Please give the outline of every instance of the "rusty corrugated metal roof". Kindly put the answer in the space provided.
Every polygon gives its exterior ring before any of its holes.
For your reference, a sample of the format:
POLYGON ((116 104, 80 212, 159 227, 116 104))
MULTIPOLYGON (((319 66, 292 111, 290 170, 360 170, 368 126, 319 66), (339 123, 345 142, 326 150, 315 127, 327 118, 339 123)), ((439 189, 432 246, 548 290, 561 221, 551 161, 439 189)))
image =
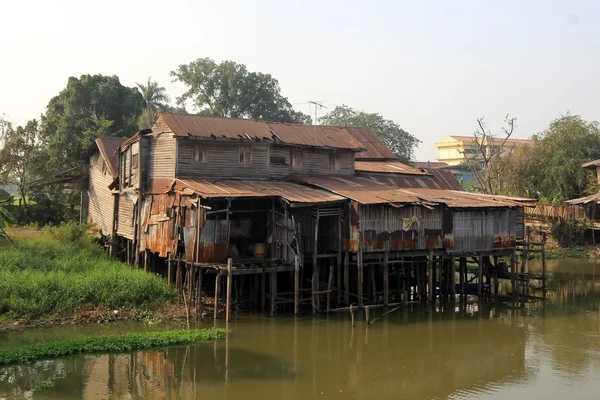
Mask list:
POLYGON ((433 174, 434 178, 440 189, 444 189, 453 190, 463 191, 464 189, 454 174, 452 170, 435 169, 430 171, 433 174))
POLYGON ((363 204, 418 204, 428 206, 445 205, 452 208, 481 208, 512 207, 522 205, 518 202, 498 196, 477 195, 473 193, 425 188, 404 188, 394 187, 389 184, 374 181, 366 177, 335 177, 313 176, 295 176, 293 180, 325 189, 363 204))
POLYGON ((355 170, 363 172, 386 173, 402 174, 415 175, 426 175, 427 173, 418 169, 396 161, 361 161, 357 160, 355 163, 355 170))
POLYGON ((363 152, 356 154, 356 159, 386 160, 396 160, 396 156, 381 140, 371 129, 360 127, 346 127, 349 133, 360 143, 361 147, 365 149, 363 152))
POLYGON ((323 190, 310 188, 305 186, 288 182, 232 180, 206 180, 168 179, 155 179, 150 182, 147 191, 154 194, 165 193, 173 189, 179 192, 191 191, 204 198, 257 197, 281 197, 291 203, 322 203, 342 201, 346 198, 323 190))
POLYGON ((265 122, 256 120, 197 115, 159 112, 157 116, 162 119, 176 136, 191 136, 209 139, 222 139, 235 140, 280 142, 284 144, 345 149, 358 151, 362 149, 361 145, 345 128, 337 127, 265 122))
POLYGON ((585 197, 565 201, 565 203, 573 205, 581 205, 591 203, 600 203, 600 193, 596 193, 585 197))
POLYGON ((113 178, 116 178, 118 175, 118 169, 117 164, 118 162, 116 152, 119 147, 126 141, 126 138, 112 137, 104 137, 96 139, 96 144, 106 163, 113 178))
POLYGON ((440 174, 436 173, 419 175, 391 174, 386 174, 370 173, 357 171, 357 176, 364 177, 374 181, 383 183, 392 186, 400 188, 424 188, 444 190, 463 190, 460 184, 456 179, 453 174, 448 175, 445 173, 440 174))

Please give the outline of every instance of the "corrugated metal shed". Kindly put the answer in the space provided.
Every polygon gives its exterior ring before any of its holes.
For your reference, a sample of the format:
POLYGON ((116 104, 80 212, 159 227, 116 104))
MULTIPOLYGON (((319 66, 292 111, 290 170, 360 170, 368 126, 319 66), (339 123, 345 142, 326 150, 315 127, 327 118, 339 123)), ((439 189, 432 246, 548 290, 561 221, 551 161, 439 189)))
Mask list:
POLYGON ((395 161, 360 161, 356 160, 355 163, 355 170, 363 172, 386 173, 402 174, 413 175, 426 175, 427 173, 421 170, 412 167, 402 163, 395 161))
POLYGON ((303 125, 297 124, 275 123, 246 119, 171 113, 158 113, 157 126, 161 119, 170 128, 174 135, 184 137, 191 136, 209 139, 223 139, 249 141, 263 141, 296 145, 345 149, 350 149, 358 151, 362 149, 361 144, 351 135, 347 129, 340 127, 303 125))
POLYGON ((118 175, 118 169, 117 164, 118 162, 116 152, 119 147, 126 141, 126 138, 110 137, 105 137, 96 139, 96 143, 114 180, 118 175))
POLYGON ((291 203, 323 203, 345 201, 344 197, 322 190, 309 188, 305 186, 289 182, 218 180, 190 180, 178 179, 174 180, 162 179, 151 180, 148 186, 148 192, 155 194, 166 193, 172 189, 183 194, 197 194, 203 198, 258 197, 281 197, 291 203))
POLYGON ((356 159, 385 160, 396 160, 396 156, 381 140, 372 130, 362 127, 346 127, 349 133, 360 143, 361 147, 366 150, 356 155, 356 159))
POLYGON ((418 204, 428 206, 445 205, 451 208, 480 208, 513 207, 522 205, 516 200, 499 196, 491 196, 465 192, 423 188, 399 188, 363 177, 349 177, 345 178, 337 177, 303 176, 295 176, 293 180, 325 189, 363 204, 418 204))

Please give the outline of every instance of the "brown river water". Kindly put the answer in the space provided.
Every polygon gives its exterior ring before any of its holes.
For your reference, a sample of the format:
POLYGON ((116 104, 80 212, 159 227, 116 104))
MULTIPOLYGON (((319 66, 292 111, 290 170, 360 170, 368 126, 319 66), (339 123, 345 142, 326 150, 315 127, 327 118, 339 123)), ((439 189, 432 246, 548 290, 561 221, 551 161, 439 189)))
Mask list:
MULTIPOLYGON (((235 316, 228 326, 230 332, 227 339, 213 343, 119 355, 77 356, 16 366, 0 368, 0 399, 259 399, 506 399, 525 398, 556 399, 600 399, 600 272, 600 265, 590 261, 549 261, 550 290, 546 301, 513 308, 491 301, 466 305, 420 306, 394 312, 368 326, 358 313, 356 327, 352 329, 348 313, 336 313, 314 319, 308 316, 297 317, 281 314, 275 318, 249 313, 235 316), (37 382, 51 380, 56 386, 45 392, 31 391, 37 382)), ((102 334, 118 334, 115 325, 86 325, 34 329, 0 334, 0 346, 5 347, 37 342, 102 334)), ((120 332, 169 329, 164 323, 155 326, 121 323, 120 332)), ((199 326, 213 326, 210 321, 199 326)))

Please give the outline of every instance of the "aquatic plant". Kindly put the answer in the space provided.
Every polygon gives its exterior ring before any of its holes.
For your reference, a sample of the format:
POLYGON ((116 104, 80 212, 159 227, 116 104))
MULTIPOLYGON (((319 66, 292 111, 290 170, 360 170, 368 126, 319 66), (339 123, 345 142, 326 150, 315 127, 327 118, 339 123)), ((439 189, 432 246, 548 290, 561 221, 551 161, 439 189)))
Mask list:
POLYGON ((35 392, 41 392, 48 391, 52 390, 55 386, 55 382, 50 380, 44 380, 44 381, 37 382, 33 388, 34 393, 35 392))
POLYGON ((178 330, 159 332, 129 333, 117 336, 101 336, 36 344, 3 350, 0 350, 0 365, 19 364, 32 361, 66 356, 76 354, 120 353, 146 349, 158 348, 217 340, 225 335, 226 330, 218 328, 195 330, 178 330))

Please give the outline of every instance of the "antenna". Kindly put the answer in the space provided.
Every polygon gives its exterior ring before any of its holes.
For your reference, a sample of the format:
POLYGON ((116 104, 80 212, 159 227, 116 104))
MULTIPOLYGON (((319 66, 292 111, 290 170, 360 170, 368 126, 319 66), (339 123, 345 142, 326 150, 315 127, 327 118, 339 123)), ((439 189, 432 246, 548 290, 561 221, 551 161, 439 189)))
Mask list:
POLYGON ((315 142, 316 144, 317 128, 317 124, 318 110, 319 108, 323 108, 327 109, 329 107, 324 106, 321 102, 315 101, 308 101, 308 103, 313 105, 315 106, 315 110, 314 129, 315 127, 314 136, 315 142))

